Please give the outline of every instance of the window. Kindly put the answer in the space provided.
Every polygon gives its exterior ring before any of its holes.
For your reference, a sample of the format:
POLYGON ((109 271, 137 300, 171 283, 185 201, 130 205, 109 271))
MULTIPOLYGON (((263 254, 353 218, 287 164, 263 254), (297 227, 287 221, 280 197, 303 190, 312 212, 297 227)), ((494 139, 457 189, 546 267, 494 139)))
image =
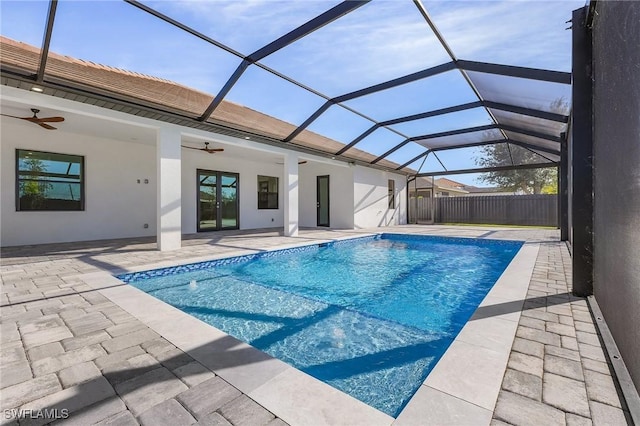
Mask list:
POLYGON ((395 209, 395 181, 390 179, 389 181, 388 179, 388 208, 391 209, 395 209))
POLYGON ((450 193, 448 192, 443 192, 445 191, 441 192, 441 196, 444 197, 449 197, 450 195, 450 193))
POLYGON ((258 176, 258 209, 278 209, 278 177, 258 176))
POLYGON ((16 154, 16 210, 23 211, 49 210, 54 211, 79 211, 84 210, 84 157, 80 156, 17 149, 16 154))

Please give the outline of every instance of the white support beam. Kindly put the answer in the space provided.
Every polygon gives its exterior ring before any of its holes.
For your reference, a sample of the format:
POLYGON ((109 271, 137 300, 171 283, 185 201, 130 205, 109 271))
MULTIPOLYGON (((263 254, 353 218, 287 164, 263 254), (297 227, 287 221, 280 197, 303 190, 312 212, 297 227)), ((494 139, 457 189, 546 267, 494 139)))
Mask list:
POLYGON ((284 236, 297 236, 299 229, 299 189, 298 162, 299 158, 297 154, 292 153, 284 155, 284 236))
POLYGON ((157 132, 157 144, 156 148, 157 158, 157 246, 160 251, 175 250, 181 248, 181 134, 177 128, 160 128, 157 132))

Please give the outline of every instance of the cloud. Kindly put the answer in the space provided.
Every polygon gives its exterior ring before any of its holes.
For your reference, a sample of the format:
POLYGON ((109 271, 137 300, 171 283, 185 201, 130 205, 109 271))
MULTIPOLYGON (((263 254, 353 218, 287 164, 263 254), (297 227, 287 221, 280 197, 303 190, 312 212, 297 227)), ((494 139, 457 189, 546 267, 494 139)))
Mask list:
MULTIPOLYGON (((450 60, 411 1, 375 1, 355 11, 265 59, 265 63, 295 78, 332 96, 384 81, 439 64, 450 60)), ((562 2, 540 1, 492 1, 488 2, 466 1, 426 2, 425 6, 458 58, 566 71, 570 70, 570 33, 565 22, 571 15, 571 10, 581 6, 582 0, 569 0, 562 2)))
MULTIPOLYGON (((330 96, 334 96, 404 75, 448 61, 448 57, 411 1, 376 0, 344 16, 265 59, 264 63, 330 96)), ((570 32, 565 31, 571 10, 581 6, 584 0, 566 0, 562 2, 543 1, 426 1, 425 6, 457 56, 463 59, 563 70, 570 70, 570 32)), ((333 6, 338 2, 325 0, 301 1, 250 0, 246 1, 204 1, 150 2, 152 6, 247 55, 333 6)))
POLYGON ((170 16, 227 45, 245 55, 249 54, 285 34, 300 25, 334 6, 337 2, 323 0, 293 1, 268 0, 228 1, 193 0, 183 1, 163 1, 149 2, 149 5, 166 13, 170 16))
POLYGON ((570 24, 565 23, 571 16, 571 11, 584 5, 584 0, 566 0, 561 2, 557 1, 520 1, 446 2, 426 2, 425 6, 430 10, 433 19, 441 32, 459 58, 566 71, 570 71, 571 32, 565 30, 570 24))
POLYGON ((363 87, 414 72, 447 61, 448 57, 428 28, 412 2, 382 1, 368 4, 289 46, 267 58, 264 62, 312 86, 317 85, 319 89, 333 95, 363 87))

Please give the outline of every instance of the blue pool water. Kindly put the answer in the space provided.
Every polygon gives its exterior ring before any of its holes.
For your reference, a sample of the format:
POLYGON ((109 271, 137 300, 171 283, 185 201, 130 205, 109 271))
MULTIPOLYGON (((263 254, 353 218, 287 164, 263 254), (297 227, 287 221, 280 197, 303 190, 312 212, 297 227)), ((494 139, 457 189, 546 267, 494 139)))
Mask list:
POLYGON ((239 257, 118 276, 122 280, 331 385, 380 410, 395 417, 406 404, 520 248, 523 242, 385 234, 376 236, 239 257))

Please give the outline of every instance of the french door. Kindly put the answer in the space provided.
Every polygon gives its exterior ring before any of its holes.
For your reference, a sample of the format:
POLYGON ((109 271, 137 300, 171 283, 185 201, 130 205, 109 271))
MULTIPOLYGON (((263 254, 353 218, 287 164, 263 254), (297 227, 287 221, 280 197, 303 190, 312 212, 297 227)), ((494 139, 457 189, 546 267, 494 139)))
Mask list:
POLYGON ((201 232, 232 229, 239 229, 239 198, 238 194, 239 178, 239 174, 216 171, 204 170, 197 170, 197 184, 198 188, 197 203, 197 231, 201 232))

